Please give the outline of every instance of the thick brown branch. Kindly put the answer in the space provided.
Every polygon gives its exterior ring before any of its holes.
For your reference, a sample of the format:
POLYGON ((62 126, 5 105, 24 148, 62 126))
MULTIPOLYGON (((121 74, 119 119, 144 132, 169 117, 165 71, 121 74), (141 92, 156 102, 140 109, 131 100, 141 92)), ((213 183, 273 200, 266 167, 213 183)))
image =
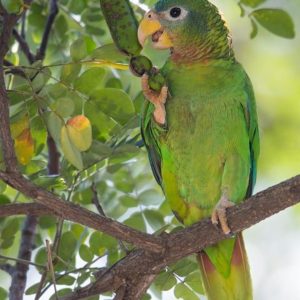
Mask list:
POLYGON ((55 195, 36 186, 18 174, 10 174, 0 171, 0 179, 1 179, 11 186, 37 202, 54 211, 56 215, 64 219, 72 221, 106 233, 116 238, 133 244, 138 247, 146 249, 155 252, 161 252, 163 248, 162 243, 163 242, 161 238, 144 233, 138 231, 113 220, 94 213, 70 202, 64 201, 55 195))
MULTIPOLYGON (((145 282, 149 285, 152 278, 167 266, 187 256, 198 252, 202 249, 228 237, 223 234, 221 230, 214 227, 209 219, 206 219, 190 227, 171 234, 164 234, 163 237, 167 245, 166 251, 160 255, 155 254, 142 250, 133 251, 122 260, 117 263, 108 271, 101 276, 93 283, 84 288, 78 290, 64 299, 65 300, 83 299, 85 297, 110 291, 116 291, 125 284, 127 288, 123 299, 131 299, 126 296, 132 295, 137 285, 143 285, 144 278, 149 280, 145 282)), ((290 206, 300 202, 300 175, 296 177, 281 183, 255 195, 248 199, 244 203, 228 209, 228 218, 231 229, 235 234, 290 206)))
MULTIPOLYGON (((184 257, 197 252, 202 249, 219 241, 227 237, 221 231, 212 225, 208 218, 194 225, 172 234, 165 234, 154 241, 161 246, 161 253, 159 254, 148 251, 138 250, 132 252, 99 277, 96 282, 88 286, 77 291, 65 299, 80 299, 89 295, 97 294, 109 291, 117 291, 121 287, 127 286, 126 295, 131 294, 135 290, 134 286, 142 285, 146 288, 157 274, 168 265, 173 263, 184 257)), ((255 195, 248 199, 244 203, 228 209, 228 218, 231 229, 235 233, 239 232, 288 207, 300 202, 300 175, 291 179, 281 183, 255 195)), ((51 209, 45 209, 41 204, 33 204, 19 205, 13 204, 9 205, 0 206, 0 216, 6 216, 14 213, 13 207, 15 207, 15 213, 34 213, 39 215, 46 214, 51 214, 51 209)), ((105 220, 99 220, 100 222, 96 228, 94 222, 87 222, 87 218, 90 213, 85 210, 75 206, 76 216, 76 220, 74 220, 74 204, 69 207, 64 209, 64 218, 67 220, 76 221, 82 224, 97 229, 102 230, 102 225, 105 220)), ((111 235, 119 239, 119 232, 123 230, 122 224, 115 222, 114 227, 110 229, 111 235), (120 229, 114 230, 120 225, 120 229)), ((54 195, 51 194, 44 197, 48 199, 50 196, 53 202, 58 201, 54 195)), ((53 215, 61 216, 58 209, 53 209, 53 215)), ((139 244, 145 243, 143 234, 139 238, 139 244)), ((55 206, 60 207, 61 199, 55 206)), ((8 175, 2 176, 0 171, 0 177, 4 178, 8 175)), ((20 183, 13 187, 18 188, 20 183)), ((66 207, 71 203, 65 203, 66 207)), ((15 181, 10 181, 11 184, 15 181)))

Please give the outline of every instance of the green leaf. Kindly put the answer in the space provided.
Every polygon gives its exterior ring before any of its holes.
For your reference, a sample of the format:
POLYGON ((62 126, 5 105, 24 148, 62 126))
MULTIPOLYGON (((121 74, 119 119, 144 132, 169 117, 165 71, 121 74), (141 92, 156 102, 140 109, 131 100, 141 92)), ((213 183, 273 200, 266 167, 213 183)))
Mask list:
POLYGON ((251 40, 252 39, 256 37, 258 33, 258 28, 256 23, 251 19, 252 31, 250 35, 251 40))
POLYGON ((193 272, 198 269, 198 264, 190 259, 191 258, 185 258, 179 261, 173 266, 172 267, 173 272, 174 272, 181 277, 186 276, 192 272, 193 272))
POLYGON ((6 239, 11 237, 15 235, 18 231, 20 226, 20 223, 18 218, 10 218, 5 225, 1 232, 1 237, 2 239, 6 239))
POLYGON ((39 223, 38 223, 41 228, 44 229, 48 229, 55 226, 57 221, 55 217, 49 216, 43 216, 39 218, 39 223))
POLYGON ((267 1, 265 0, 241 0, 240 2, 245 5, 250 7, 254 8, 267 1))
POLYGON ((77 282, 79 285, 83 284, 86 280, 90 278, 90 273, 88 272, 82 272, 84 273, 80 273, 82 274, 78 277, 77 282))
POLYGON ((3 240, 1 243, 0 248, 4 249, 8 249, 13 245, 15 238, 14 234, 13 236, 8 237, 4 239, 3 240))
POLYGON ((71 0, 70 0, 68 5, 70 12, 72 12, 74 14, 81 14, 81 12, 85 9, 86 5, 85 1, 71 0))
POLYGON ((64 232, 61 238, 59 250, 59 255, 63 260, 68 261, 72 259, 76 249, 77 241, 76 237, 72 231, 66 231, 68 232, 64 232))
POLYGON ((176 285, 177 281, 173 274, 169 272, 165 271, 164 271, 158 275, 154 282, 154 284, 159 290, 163 291, 167 291, 174 287, 176 285))
POLYGON ((252 12, 251 14, 256 20, 259 24, 268 30, 276 35, 286 38, 290 39, 295 37, 295 33, 294 26, 292 19, 288 13, 283 10, 279 9, 260 9, 252 12))
POLYGON ((135 113, 135 109, 132 101, 128 94, 123 91, 123 90, 111 88, 104 88, 99 90, 93 91, 91 94, 91 101, 96 103, 98 109, 115 120, 116 121, 121 124, 125 124, 135 113))
POLYGON ((138 200, 135 198, 128 195, 124 195, 119 198, 121 204, 127 207, 136 207, 138 204, 138 200))
POLYGON ((105 87, 110 88, 124 89, 123 88, 123 86, 121 80, 117 78, 111 78, 106 82, 105 87))
POLYGON ((190 287, 196 292, 201 294, 204 295, 204 290, 201 278, 201 275, 199 271, 196 271, 196 272, 189 274, 185 279, 186 284, 190 287))
POLYGON ((114 45, 116 44, 107 44, 95 49, 90 55, 92 59, 102 60, 118 62, 122 62, 126 60, 127 56, 118 50, 118 48, 114 45))
POLYGON ((151 296, 151 294, 150 296, 147 292, 147 294, 143 295, 142 300, 151 300, 152 299, 151 296))
POLYGON ((47 133, 45 123, 43 119, 39 116, 35 117, 30 121, 31 134, 35 142, 35 148, 38 149, 39 152, 36 151, 35 155, 39 154, 43 149, 46 143, 47 137, 47 133))
POLYGON ((100 256, 104 254, 105 250, 105 249, 102 242, 102 233, 97 231, 95 231, 95 232, 91 234, 89 241, 90 248, 94 254, 95 255, 100 256))
POLYGON ((103 68, 91 68, 86 71, 78 78, 76 80, 74 86, 76 90, 80 91, 80 92, 90 96, 95 90, 99 89, 99 85, 101 88, 103 80, 105 76, 106 72, 103 68))
POLYGON ((74 83, 72 82, 76 79, 80 72, 81 68, 81 64, 77 63, 75 63, 69 64, 71 63, 64 65, 62 68, 60 78, 63 82, 68 83, 74 83))
POLYGON ((62 150, 64 154, 66 159, 73 165, 78 169, 81 170, 83 169, 83 165, 82 156, 80 152, 72 142, 69 136, 66 126, 63 126, 61 129, 61 144, 62 150))
POLYGON ((2 0, 0 1, 3 6, 8 13, 13 14, 17 14, 21 12, 22 5, 24 4, 23 1, 24 0, 2 0))
POLYGON ((56 143, 58 143, 60 142, 61 130, 63 126, 63 121, 57 114, 53 112, 48 112, 50 113, 45 114, 46 121, 47 123, 47 127, 49 131, 51 136, 52 136, 56 143))
POLYGON ((82 260, 84 260, 86 262, 90 262, 92 261, 94 256, 90 249, 87 245, 83 244, 80 246, 79 253, 79 254, 82 260))
POLYGON ((199 298, 188 286, 183 283, 179 283, 175 288, 174 290, 174 294, 177 299, 192 300, 198 300, 199 298))
POLYGON ((3 205, 11 203, 10 202, 10 201, 9 197, 3 194, 0 194, 0 205, 3 205))
POLYGON ((73 290, 69 288, 66 288, 59 290, 56 295, 54 294, 51 296, 49 300, 56 300, 58 296, 60 299, 60 297, 65 296, 71 293, 72 291, 73 290))
POLYGON ((75 106, 72 100, 72 99, 65 97, 57 99, 57 100, 55 104, 55 110, 57 113, 59 115, 64 118, 66 118, 70 116, 74 111, 75 106))
MULTIPOLYGON (((45 247, 41 247, 37 252, 35 256, 35 259, 34 260, 36 264, 42 265, 46 265, 47 263, 47 254, 46 249, 45 247)), ((37 266, 38 270, 42 270, 42 269, 38 267, 37 266)))
MULTIPOLYGON (((72 44, 70 50, 70 54, 74 62, 75 60, 75 62, 79 61, 87 56, 87 48, 85 40, 83 38, 79 38, 72 44)), ((79 0, 78 2, 80 2, 79 0)))
POLYGON ((135 213, 125 221, 124 224, 133 228, 137 229, 141 231, 146 231, 146 227, 144 219, 141 213, 135 213))
POLYGON ((150 205, 156 205, 161 204, 162 200, 162 195, 157 190, 153 189, 149 189, 141 193, 138 197, 141 203, 142 204, 147 206, 150 205))
POLYGON ((64 276, 57 280, 56 283, 59 285, 73 285, 75 281, 75 278, 69 275, 64 275, 64 276))
POLYGON ((156 210, 144 210, 143 213, 147 221, 150 225, 155 231, 159 230, 161 227, 165 225, 164 219, 160 212, 156 210))
POLYGON ((29 78, 33 78, 31 85, 34 91, 39 92, 46 84, 50 78, 51 74, 51 72, 49 68, 43 68, 37 73, 36 74, 36 70, 34 75, 29 77, 29 78))
MULTIPOLYGON (((37 291, 40 285, 40 282, 39 282, 35 284, 26 289, 25 294, 26 295, 31 295, 36 294, 37 291)), ((0 299, 2 299, 1 296, 0 299)))

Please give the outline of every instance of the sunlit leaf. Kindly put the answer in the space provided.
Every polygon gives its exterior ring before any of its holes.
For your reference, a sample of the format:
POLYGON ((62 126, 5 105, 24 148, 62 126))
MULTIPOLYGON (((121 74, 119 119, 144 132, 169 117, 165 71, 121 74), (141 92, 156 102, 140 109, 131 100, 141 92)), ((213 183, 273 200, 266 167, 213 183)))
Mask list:
POLYGON ((61 127, 61 144, 62 150, 67 160, 78 169, 80 170, 83 168, 83 164, 82 157, 80 152, 76 147, 71 140, 66 126, 61 127))
POLYGON ((91 262, 92 261, 94 256, 90 249, 87 245, 83 244, 80 247, 79 252, 79 256, 80 254, 81 259, 87 262, 91 262))
POLYGON ((241 0, 240 2, 243 4, 248 6, 254 8, 267 1, 265 0, 241 0))
POLYGON ((204 290, 201 278, 201 275, 199 271, 197 271, 195 272, 190 274, 189 273, 185 279, 185 283, 194 290, 194 291, 203 295, 205 293, 204 290))
POLYGON ((102 84, 104 77, 106 73, 104 69, 102 68, 91 68, 86 71, 78 78, 76 80, 74 86, 76 90, 80 91, 80 92, 90 96, 92 92, 102 86, 102 84))
POLYGON ((184 283, 181 283, 177 284, 174 290, 174 294, 177 299, 192 300, 199 300, 199 297, 193 292, 191 288, 190 288, 184 283))
POLYGON ((279 9, 260 9, 252 12, 251 14, 256 20, 259 24, 268 30, 276 35, 286 38, 294 38, 295 36, 294 24, 289 14, 283 10, 279 9))
POLYGON ((91 124, 88 118, 87 118, 83 115, 78 115, 68 120, 66 126, 68 134, 69 137, 74 146, 80 151, 85 151, 89 149, 92 143, 92 131, 91 124))

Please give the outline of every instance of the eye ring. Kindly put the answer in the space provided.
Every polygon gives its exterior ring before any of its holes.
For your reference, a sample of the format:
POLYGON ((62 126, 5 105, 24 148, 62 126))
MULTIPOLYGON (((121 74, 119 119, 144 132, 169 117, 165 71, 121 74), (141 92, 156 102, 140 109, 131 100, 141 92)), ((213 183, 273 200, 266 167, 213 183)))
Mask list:
POLYGON ((171 17, 175 19, 179 17, 180 17, 181 13, 182 12, 180 7, 175 7, 171 8, 169 13, 171 17))
POLYGON ((162 13, 163 16, 166 20, 174 22, 179 21, 180 21, 186 18, 189 12, 183 7, 179 6, 176 6, 172 7, 162 13))

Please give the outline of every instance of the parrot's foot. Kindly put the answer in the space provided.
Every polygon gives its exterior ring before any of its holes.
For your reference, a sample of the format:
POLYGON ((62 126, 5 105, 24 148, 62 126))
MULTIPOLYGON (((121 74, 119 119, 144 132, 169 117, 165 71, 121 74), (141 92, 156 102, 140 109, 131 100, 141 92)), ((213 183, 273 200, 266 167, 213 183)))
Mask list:
POLYGON ((232 231, 231 230, 228 225, 226 213, 226 209, 230 207, 234 206, 234 203, 230 201, 227 197, 223 195, 215 207, 212 213, 211 220, 214 225, 217 225, 220 221, 220 225, 224 234, 228 234, 232 231))
POLYGON ((142 84, 142 88, 145 98, 149 100, 154 105, 155 109, 153 114, 155 121, 161 125, 164 125, 166 121, 166 117, 165 104, 167 99, 168 93, 168 87, 164 85, 161 90, 160 93, 158 93, 152 90, 149 86, 148 82, 149 76, 146 74, 144 74, 141 79, 142 84))

